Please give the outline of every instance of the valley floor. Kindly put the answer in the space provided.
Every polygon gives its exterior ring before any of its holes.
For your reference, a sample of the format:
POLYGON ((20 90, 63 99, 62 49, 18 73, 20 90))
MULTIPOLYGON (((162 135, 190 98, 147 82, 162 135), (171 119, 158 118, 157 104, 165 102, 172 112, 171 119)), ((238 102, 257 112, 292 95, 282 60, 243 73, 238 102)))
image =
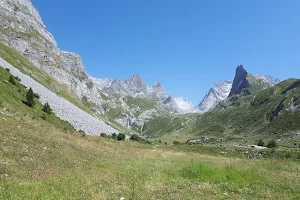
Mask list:
POLYGON ((300 161, 285 159, 262 159, 258 160, 206 155, 200 153, 184 151, 179 148, 146 145, 130 141, 118 142, 98 137, 89 136, 83 137, 75 132, 65 132, 53 126, 40 123, 30 123, 25 120, 15 118, 7 114, 1 113, 0 118, 0 199, 119 199, 123 197, 127 199, 300 199, 300 161))

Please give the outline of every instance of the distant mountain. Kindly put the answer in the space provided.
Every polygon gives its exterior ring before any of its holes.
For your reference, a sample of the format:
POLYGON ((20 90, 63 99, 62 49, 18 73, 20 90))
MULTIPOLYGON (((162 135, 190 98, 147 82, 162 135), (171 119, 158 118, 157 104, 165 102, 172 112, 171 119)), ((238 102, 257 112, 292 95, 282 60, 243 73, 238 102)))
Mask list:
POLYGON ((270 86, 273 86, 281 82, 280 80, 269 75, 260 75, 254 76, 250 74, 246 71, 242 65, 239 65, 236 70, 236 75, 235 73, 234 81, 219 81, 207 92, 205 96, 200 103, 194 110, 194 112, 204 113, 214 108, 222 101, 234 95, 239 94, 243 91, 250 92, 250 90, 255 93, 256 93, 270 86))
MULTIPOLYGON (((232 87, 228 84, 227 90, 221 98, 226 98, 215 106, 216 98, 220 96, 215 94, 219 87, 214 86, 207 94, 202 103, 202 107, 207 108, 203 105, 208 105, 215 108, 199 116, 196 114, 184 115, 177 117, 161 117, 152 119, 146 122, 142 133, 150 137, 162 137, 162 135, 172 135, 180 133, 190 139, 209 138, 214 142, 220 143, 223 141, 236 143, 236 141, 242 141, 240 144, 255 141, 262 139, 268 140, 273 139, 280 139, 285 140, 295 138, 299 138, 300 126, 299 122, 300 118, 300 79, 289 79, 281 82, 269 76, 265 77, 254 76, 248 73, 241 65, 236 68, 235 80, 232 87), (232 96, 226 97, 230 90, 232 96)), ((221 82, 221 84, 215 84, 223 86, 227 85, 221 82)))
POLYGON ((280 79, 276 78, 271 77, 273 76, 267 75, 256 75, 255 77, 259 78, 265 81, 271 85, 273 86, 276 85, 281 82, 280 79))
POLYGON ((176 107, 177 111, 181 113, 182 114, 184 114, 189 113, 193 111, 193 104, 189 101, 183 98, 174 98, 173 101, 173 103, 176 107))
POLYGON ((232 87, 232 81, 218 81, 209 91, 205 96, 201 102, 195 109, 195 111, 197 111, 201 113, 204 113, 212 109, 221 101, 227 98, 229 94, 232 87))

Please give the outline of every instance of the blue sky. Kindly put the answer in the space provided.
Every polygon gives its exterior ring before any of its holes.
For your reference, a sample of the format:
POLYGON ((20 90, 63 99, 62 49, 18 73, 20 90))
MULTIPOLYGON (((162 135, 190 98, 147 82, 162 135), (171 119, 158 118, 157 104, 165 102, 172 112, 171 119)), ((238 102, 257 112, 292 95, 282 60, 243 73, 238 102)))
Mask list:
POLYGON ((32 0, 33 4, 37 7, 44 22, 57 41, 61 49, 78 53, 82 56, 88 73, 99 78, 116 78, 125 79, 134 74, 140 74, 147 84, 151 85, 157 80, 161 82, 169 94, 176 97, 184 97, 196 104, 198 104, 209 88, 218 80, 228 80, 233 79, 236 66, 242 64, 251 74, 268 74, 281 79, 286 79, 290 77, 299 77, 300 67, 300 1, 296 0, 283 1, 279 0, 253 0, 249 1, 233 0, 108 0, 87 0, 83 1, 65 0, 32 0))

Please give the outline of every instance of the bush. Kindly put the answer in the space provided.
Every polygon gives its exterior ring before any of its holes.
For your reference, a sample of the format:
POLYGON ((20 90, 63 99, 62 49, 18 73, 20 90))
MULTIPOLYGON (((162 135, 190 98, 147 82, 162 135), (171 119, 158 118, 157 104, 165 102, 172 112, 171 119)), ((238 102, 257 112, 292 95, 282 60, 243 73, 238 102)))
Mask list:
POLYGON ((20 82, 22 80, 17 76, 15 76, 15 79, 20 82))
POLYGON ((29 107, 33 107, 35 103, 34 100, 34 93, 31 87, 30 88, 27 92, 26 97, 26 103, 29 107))
POLYGON ((10 72, 10 69, 6 68, 4 69, 9 72, 10 72))
POLYGON ((43 114, 42 113, 41 118, 44 120, 46 120, 46 116, 43 114))
POLYGON ((35 93, 34 92, 34 97, 38 99, 40 98, 39 94, 35 93))
POLYGON ((117 136, 119 136, 115 133, 112 134, 112 139, 117 140, 117 136))
POLYGON ((179 145, 181 143, 177 141, 174 141, 173 144, 175 145, 179 145))
POLYGON ((44 104, 42 109, 45 113, 50 114, 52 113, 52 110, 48 103, 46 103, 44 104))
POLYGON ((130 140, 135 141, 146 144, 151 144, 151 141, 139 136, 138 134, 134 134, 130 136, 130 140))
POLYGON ((107 134, 103 133, 101 133, 100 136, 106 138, 107 138, 107 134))
POLYGON ((117 137, 117 140, 120 141, 125 140, 126 137, 124 133, 119 133, 117 137))
POLYGON ((141 139, 139 135, 135 134, 133 134, 132 136, 131 134, 130 140, 136 141, 140 141, 141 139))
POLYGON ((268 142, 267 147, 268 148, 277 148, 278 146, 277 142, 274 140, 272 140, 268 142))
POLYGON ((8 80, 11 84, 16 85, 15 77, 11 75, 9 78, 9 80, 8 80))
POLYGON ((81 130, 79 130, 79 134, 80 133, 82 137, 86 137, 86 135, 85 131, 81 130))
POLYGON ((263 140, 261 138, 257 143, 258 146, 262 146, 262 148, 265 144, 263 140))

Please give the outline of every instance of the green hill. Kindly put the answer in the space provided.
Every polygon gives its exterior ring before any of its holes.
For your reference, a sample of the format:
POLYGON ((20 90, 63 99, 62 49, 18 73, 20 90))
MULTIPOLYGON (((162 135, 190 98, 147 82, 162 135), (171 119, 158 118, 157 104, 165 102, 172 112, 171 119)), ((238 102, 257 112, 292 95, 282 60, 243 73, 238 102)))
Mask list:
POLYGON ((259 79, 255 79, 252 75, 248 75, 249 87, 242 89, 240 93, 233 96, 222 102, 214 109, 210 112, 200 115, 194 115, 190 118, 183 116, 176 118, 164 118, 156 119, 146 123, 144 130, 144 134, 153 137, 167 137, 162 135, 174 136, 179 134, 188 135, 191 140, 193 138, 210 137, 225 141, 232 141, 239 142, 246 141, 251 144, 260 139, 277 139, 285 140, 293 138, 297 141, 297 131, 300 131, 300 108, 299 110, 300 88, 299 79, 289 79, 271 87, 259 79))

